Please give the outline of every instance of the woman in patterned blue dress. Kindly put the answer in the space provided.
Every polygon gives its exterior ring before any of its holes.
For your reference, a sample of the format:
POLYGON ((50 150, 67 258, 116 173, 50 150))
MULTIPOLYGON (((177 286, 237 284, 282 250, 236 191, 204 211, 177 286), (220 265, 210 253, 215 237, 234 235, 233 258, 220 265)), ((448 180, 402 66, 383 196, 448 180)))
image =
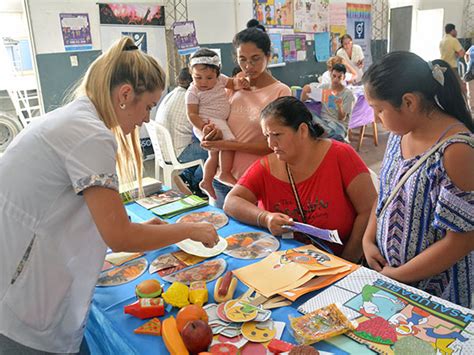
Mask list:
POLYGON ((383 162, 380 179, 380 193, 363 240, 364 252, 369 266, 387 276, 463 306, 471 308, 471 295, 474 285, 473 265, 474 257, 474 130, 472 118, 453 72, 444 61, 426 62, 415 54, 407 52, 394 52, 385 56, 377 63, 371 66, 363 77, 367 100, 384 125, 391 133, 383 162), (434 154, 430 155, 406 181, 384 208, 388 198, 406 172, 435 145, 443 139, 447 139, 434 154))

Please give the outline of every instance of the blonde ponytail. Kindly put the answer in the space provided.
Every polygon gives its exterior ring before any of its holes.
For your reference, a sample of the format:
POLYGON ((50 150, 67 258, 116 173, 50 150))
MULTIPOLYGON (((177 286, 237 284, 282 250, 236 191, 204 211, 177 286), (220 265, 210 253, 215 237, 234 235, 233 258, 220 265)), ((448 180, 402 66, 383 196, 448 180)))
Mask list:
POLYGON ((117 158, 117 168, 120 184, 130 184, 133 180, 138 180, 140 193, 142 196, 142 175, 143 165, 139 134, 139 128, 135 128, 130 134, 125 135, 120 126, 114 110, 111 93, 116 86, 127 83, 133 87, 135 95, 139 96, 145 92, 152 92, 158 90, 164 90, 166 83, 166 77, 163 70, 154 58, 137 49, 132 39, 128 37, 123 37, 114 44, 111 48, 96 59, 90 66, 76 92, 76 96, 86 95, 91 100, 104 124, 114 133, 118 144, 117 158))

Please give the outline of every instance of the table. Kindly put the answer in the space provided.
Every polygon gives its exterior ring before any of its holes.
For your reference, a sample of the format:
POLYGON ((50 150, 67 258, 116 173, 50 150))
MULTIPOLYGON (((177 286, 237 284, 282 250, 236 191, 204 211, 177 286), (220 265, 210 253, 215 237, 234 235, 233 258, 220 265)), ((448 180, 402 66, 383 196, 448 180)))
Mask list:
MULTIPOLYGON (((301 316, 297 308, 310 299, 315 309, 333 302, 340 302, 346 314, 361 309, 362 300, 367 297, 385 313, 387 308, 379 302, 392 298, 391 304, 404 305, 389 315, 380 315, 386 319, 400 321, 402 329, 404 317, 411 330, 418 338, 431 339, 432 345, 437 347, 443 353, 474 353, 474 312, 396 282, 366 268, 362 268, 323 290, 310 293, 301 297, 290 306, 272 310, 272 319, 285 322, 286 326, 281 340, 295 342, 290 333, 288 316, 301 316), (432 311, 426 322, 419 316, 425 313, 418 310, 432 311), (363 294, 359 291, 366 285, 370 285, 370 292, 363 294), (428 325, 433 329, 427 331, 428 325)), ((133 281, 123 285, 111 287, 97 287, 94 294, 85 335, 92 354, 168 354, 161 337, 134 334, 133 330, 145 322, 139 319, 123 313, 123 307, 135 300, 134 290, 136 285, 146 279, 160 277, 156 274, 151 276, 147 270, 142 276, 133 281)), ((370 348, 342 335, 313 345, 318 349, 336 354, 373 354, 370 348)), ((223 237, 239 232, 262 230, 238 222, 229 218, 229 224, 217 231, 223 237)), ((153 218, 153 213, 134 203, 126 206, 129 215, 134 222, 140 222, 153 218)), ((216 257, 226 259, 228 270, 232 270, 257 261, 236 259, 223 254, 216 257)), ((176 251, 177 247, 173 245, 146 254, 146 258, 150 262, 159 255, 176 251)), ((280 251, 300 246, 298 241, 280 238, 280 251)), ((215 281, 208 283, 209 303, 213 302, 213 292, 215 281)), ((237 297, 248 289, 240 281, 236 290, 237 297)), ((196 211, 218 210, 208 206, 196 211)), ((164 317, 176 314, 178 310, 174 309, 164 317)), ((356 316, 361 319, 360 315, 368 313, 356 312, 356 316)), ((169 220, 173 223, 179 216, 169 220)))
MULTIPOLYGON (((95 290, 85 334, 92 354, 168 354, 161 337, 133 334, 133 330, 144 323, 144 321, 123 313, 123 307, 135 300, 134 290, 136 285, 146 279, 159 277, 156 273, 151 276, 147 270, 143 275, 133 281, 123 285, 108 287, 97 287, 95 290)), ((302 316, 296 308, 315 294, 314 292, 301 297, 290 306, 272 310, 272 318, 277 321, 283 321, 287 324, 283 333, 282 340, 295 342, 290 333, 288 315, 295 316, 302 316)), ((239 232, 252 231, 262 231, 256 227, 245 225, 229 218, 229 224, 218 230, 219 235, 223 237, 239 232)), ((133 222, 141 222, 155 217, 153 213, 134 203, 126 206, 127 211, 133 222)), ((227 263, 227 269, 232 270, 252 263, 262 259, 252 260, 244 260, 238 259, 222 254, 216 257, 225 259, 227 263)), ((179 250, 175 245, 146 253, 145 257, 151 263, 158 255, 173 252, 179 250)), ((316 344, 318 349, 338 354, 348 354, 333 345, 323 342, 316 344)), ((298 241, 287 239, 280 239, 280 251, 303 245, 298 241)), ((213 302, 213 293, 215 281, 208 283, 209 303, 213 302)), ((239 281, 236 291, 237 296, 246 291, 247 287, 239 281)), ((195 211, 218 210, 213 207, 207 206, 195 211)), ((167 313, 165 317, 172 315, 176 316, 177 309, 173 308, 172 313, 167 313)), ((173 223, 179 216, 168 220, 173 223)))

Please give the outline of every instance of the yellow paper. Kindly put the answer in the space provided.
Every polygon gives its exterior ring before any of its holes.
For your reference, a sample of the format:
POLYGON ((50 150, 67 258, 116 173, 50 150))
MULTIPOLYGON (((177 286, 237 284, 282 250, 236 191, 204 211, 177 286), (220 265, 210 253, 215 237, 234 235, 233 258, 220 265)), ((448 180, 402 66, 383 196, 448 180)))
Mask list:
POLYGON ((112 264, 116 266, 119 266, 123 264, 128 261, 132 260, 144 255, 143 253, 137 252, 118 252, 116 253, 110 253, 106 255, 105 260, 112 264))
POLYGON ((297 280, 304 276, 308 271, 307 269, 299 264, 295 263, 282 264, 279 262, 280 257, 277 253, 273 253, 261 261, 233 271, 234 275, 240 279, 241 281, 257 290, 264 295, 269 294, 274 294, 275 290, 283 288, 294 283, 295 278, 297 280))

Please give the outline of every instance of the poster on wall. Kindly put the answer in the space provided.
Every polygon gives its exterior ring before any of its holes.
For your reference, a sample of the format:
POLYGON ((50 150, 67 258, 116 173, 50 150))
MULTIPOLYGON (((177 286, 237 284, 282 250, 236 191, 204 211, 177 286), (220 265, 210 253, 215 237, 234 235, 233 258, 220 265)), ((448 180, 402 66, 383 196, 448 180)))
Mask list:
POLYGON ((60 13, 60 22, 65 50, 68 51, 73 51, 92 50, 92 40, 90 28, 89 15, 86 13, 60 13))
POLYGON ((123 25, 146 26, 165 26, 164 11, 164 6, 160 5, 146 4, 141 4, 103 3, 99 3, 100 24, 105 25, 123 25))
POLYGON ((271 33, 269 35, 271 42, 271 56, 269 66, 270 67, 280 66, 285 64, 283 60, 282 45, 282 35, 279 33, 271 33))
POLYGON ((312 33, 317 32, 327 32, 329 28, 329 0, 296 0, 294 7, 294 27, 295 31, 312 33))
POLYGON ((365 58, 364 62, 365 70, 372 64, 371 49, 372 26, 371 15, 371 4, 353 4, 347 3, 347 33, 352 36, 354 44, 360 45, 364 53, 365 58))
POLYGON ((266 27, 281 28, 292 28, 294 23, 293 14, 293 0, 253 0, 254 6, 254 18, 258 20, 260 23, 266 27))
POLYGON ((327 31, 322 33, 316 33, 314 36, 315 56, 317 61, 320 62, 324 62, 328 60, 331 54, 330 51, 330 35, 327 31))
POLYGON ((145 53, 147 53, 147 36, 146 32, 122 32, 122 36, 127 36, 132 38, 135 44, 138 48, 140 50, 144 52, 145 53))
POLYGON ((285 62, 303 61, 307 59, 306 46, 306 34, 295 34, 293 35, 283 35, 282 38, 283 58, 285 62))
POLYGON ((193 53, 197 50, 198 42, 196 37, 196 33, 194 21, 186 21, 182 22, 175 22, 172 27, 174 39, 176 46, 178 50, 178 54, 183 55, 193 53))
POLYGON ((339 39, 346 33, 347 23, 347 16, 346 3, 330 3, 329 6, 329 30, 331 34, 331 53, 334 55, 340 44, 339 39))

